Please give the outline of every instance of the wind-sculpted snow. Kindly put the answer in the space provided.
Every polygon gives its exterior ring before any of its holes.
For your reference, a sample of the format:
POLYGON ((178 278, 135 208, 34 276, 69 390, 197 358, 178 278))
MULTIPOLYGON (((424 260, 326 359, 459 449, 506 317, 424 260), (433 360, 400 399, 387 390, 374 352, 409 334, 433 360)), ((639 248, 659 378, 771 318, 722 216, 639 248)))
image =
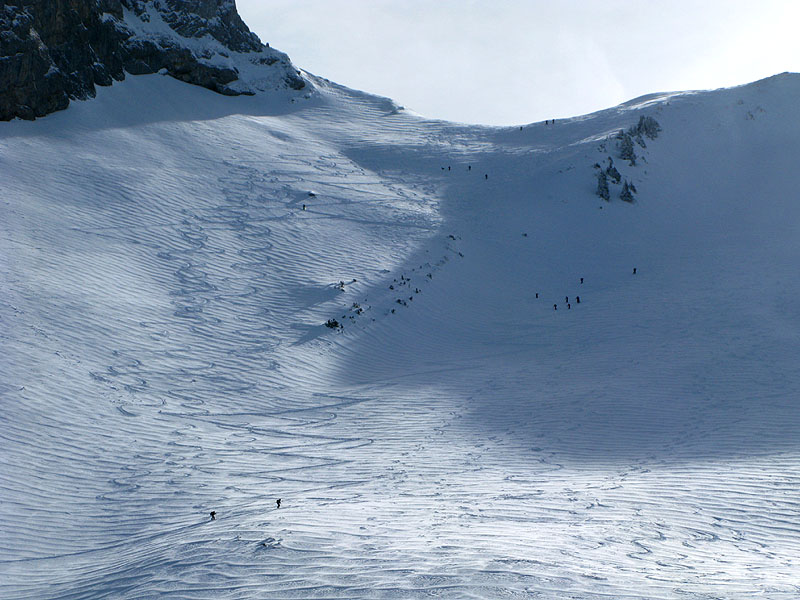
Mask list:
POLYGON ((299 103, 288 95, 227 98, 159 76, 133 77, 44 120, 1 124, 0 305, 2 425, 0 429, 0 595, 4 598, 748 598, 795 599, 800 593, 800 510, 798 243, 798 78, 787 75, 732 90, 653 97, 573 120, 500 129, 430 122, 386 101, 317 81, 318 95, 299 103), (640 191, 635 204, 597 199, 590 166, 605 159, 597 144, 644 116, 654 117, 663 129, 627 176, 640 191))

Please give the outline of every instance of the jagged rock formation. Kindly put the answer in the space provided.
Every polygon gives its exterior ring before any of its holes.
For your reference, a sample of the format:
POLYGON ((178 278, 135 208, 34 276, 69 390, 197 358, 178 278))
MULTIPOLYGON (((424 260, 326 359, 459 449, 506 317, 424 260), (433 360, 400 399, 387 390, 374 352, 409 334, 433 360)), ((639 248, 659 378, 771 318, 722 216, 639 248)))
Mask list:
POLYGON ((262 44, 239 17, 234 0, 8 0, 0 5, 0 121, 16 117, 32 119, 67 107, 70 100, 95 96, 95 85, 107 85, 124 78, 126 72, 133 74, 153 73, 163 69, 176 78, 226 94, 245 94, 271 87, 303 88, 305 83, 286 56, 262 44), (242 67, 260 69, 256 83, 241 80, 242 67))
MULTIPOLYGON (((614 137, 619 158, 628 161, 628 166, 635 167, 637 159, 634 143, 644 149, 648 148, 644 138, 655 140, 662 129, 659 123, 652 116, 640 116, 638 124, 625 130, 620 130, 614 137)), ((623 183, 623 176, 614 164, 613 158, 609 154, 607 158, 608 164, 604 169, 599 162, 593 165, 597 180, 596 195, 606 201, 610 201, 610 196, 609 182, 618 185, 622 182, 622 188, 619 197, 624 201, 632 203, 636 200, 634 194, 638 193, 634 182, 625 178, 623 183)), ((607 145, 613 142, 610 135, 604 143, 599 144, 598 150, 604 153, 608 152, 607 145)))
MULTIPOLYGON (((229 49, 239 52, 258 52, 261 48, 261 43, 257 36, 250 31, 240 17, 236 9, 234 0, 164 0, 164 4, 169 9, 162 12, 164 19, 178 34, 188 38, 194 38, 209 34, 229 49)), ((137 3, 141 12, 143 2, 139 0, 137 3)))

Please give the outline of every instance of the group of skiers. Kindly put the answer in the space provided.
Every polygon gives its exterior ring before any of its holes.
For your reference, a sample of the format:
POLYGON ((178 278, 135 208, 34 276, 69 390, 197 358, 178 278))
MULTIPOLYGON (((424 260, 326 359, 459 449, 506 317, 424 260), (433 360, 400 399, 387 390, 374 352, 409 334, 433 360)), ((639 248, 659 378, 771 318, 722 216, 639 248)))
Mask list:
MULTIPOLYGON (((565 296, 565 302, 567 306, 568 310, 571 309, 571 304, 569 298, 569 296, 565 296)), ((575 303, 577 304, 581 303, 580 296, 575 296, 575 303)), ((633 275, 637 274, 637 269, 638 268, 634 267, 632 273, 633 275)), ((557 311, 558 307, 557 303, 553 304, 554 311, 557 311)), ((580 282, 581 286, 584 282, 584 277, 580 277, 580 282)), ((540 294, 536 291, 535 297, 538 299, 540 294)))
MULTIPOLYGON (((569 302, 569 298, 567 295, 565 298, 565 303, 567 304, 567 308, 571 310, 571 303, 569 302)), ((580 302, 580 296, 576 296, 575 300, 578 305, 580 302)), ((557 310, 557 304, 554 304, 554 310, 557 310)), ((538 293, 537 296, 538 298, 538 293)))
MULTIPOLYGON (((565 302, 567 306, 568 309, 571 309, 571 304, 569 301, 569 296, 565 297, 565 302)), ((580 296, 576 296, 576 304, 580 304, 580 296)), ((557 306, 558 306, 555 302, 554 304, 554 310, 557 310, 557 306)))

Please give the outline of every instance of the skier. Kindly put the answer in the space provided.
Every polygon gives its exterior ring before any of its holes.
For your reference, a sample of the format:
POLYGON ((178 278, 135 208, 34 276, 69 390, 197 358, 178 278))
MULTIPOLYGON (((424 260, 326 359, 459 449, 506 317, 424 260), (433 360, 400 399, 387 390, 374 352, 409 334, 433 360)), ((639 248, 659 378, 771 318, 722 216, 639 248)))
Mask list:
POLYGON ((557 304, 554 304, 554 311, 557 310, 557 304))
POLYGON ((216 511, 211 511, 210 514, 211 520, 215 520, 216 511))
POLYGON ((538 291, 535 295, 536 299, 540 298, 539 297, 539 295, 538 291))
POLYGON ((471 165, 468 165, 468 171, 471 171, 471 165))
POLYGON ((565 303, 569 303, 569 301, 568 296, 565 296, 565 303))
POLYGON ((571 308, 571 304, 569 303, 566 305, 568 306, 568 310, 572 309, 571 308))
POLYGON ((276 502, 277 508, 279 509, 281 505, 281 499, 277 499, 276 502))
POLYGON ((485 174, 485 179, 488 180, 488 174, 485 174))
POLYGON ((578 296, 576 296, 576 303, 580 303, 580 297, 578 296))
POLYGON ((633 270, 633 274, 636 274, 637 272, 637 270, 634 266, 633 270))
POLYGON ((582 276, 580 279, 580 284, 583 284, 584 283, 584 279, 582 276))
POLYGON ((306 206, 304 203, 302 206, 302 210, 304 211, 306 210, 306 206))

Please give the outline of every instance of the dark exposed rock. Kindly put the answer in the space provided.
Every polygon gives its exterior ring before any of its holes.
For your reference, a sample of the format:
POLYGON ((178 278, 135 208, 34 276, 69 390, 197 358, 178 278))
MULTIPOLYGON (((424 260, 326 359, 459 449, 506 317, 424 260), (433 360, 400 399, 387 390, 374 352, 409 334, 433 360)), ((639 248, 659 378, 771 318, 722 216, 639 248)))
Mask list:
POLYGON ((627 202, 632 203, 635 201, 634 194, 635 190, 635 186, 631 183, 631 184, 625 179, 620 195, 620 199, 627 202))
POLYGON ((630 166, 635 166, 637 157, 634 148, 634 140, 630 133, 620 130, 617 136, 619 152, 620 158, 629 161, 630 166))
POLYGON ((254 92, 240 81, 236 57, 273 72, 271 78, 280 86, 296 90, 304 89, 305 83, 286 56, 261 44, 257 36, 249 30, 237 13, 234 0, 7 0, 0 4, 0 121, 16 117, 32 119, 67 107, 70 100, 94 97, 96 85, 108 85, 125 77, 125 72, 136 74, 154 73, 164 69, 175 78, 230 95, 254 92))
POLYGON ((640 116, 639 120, 636 126, 629 128, 629 134, 641 137, 643 135, 651 139, 656 139, 661 131, 661 126, 652 116, 640 116))
POLYGON ((261 43, 257 36, 250 31, 239 16, 233 1, 217 0, 165 0, 165 4, 170 10, 163 13, 164 20, 180 35, 188 38, 199 37, 208 34, 228 48, 240 52, 258 52, 261 48, 261 43))
POLYGON ((607 175, 605 171, 600 170, 597 174, 597 183, 596 194, 601 198, 607 201, 611 200, 610 199, 610 195, 608 183, 608 179, 607 175))

